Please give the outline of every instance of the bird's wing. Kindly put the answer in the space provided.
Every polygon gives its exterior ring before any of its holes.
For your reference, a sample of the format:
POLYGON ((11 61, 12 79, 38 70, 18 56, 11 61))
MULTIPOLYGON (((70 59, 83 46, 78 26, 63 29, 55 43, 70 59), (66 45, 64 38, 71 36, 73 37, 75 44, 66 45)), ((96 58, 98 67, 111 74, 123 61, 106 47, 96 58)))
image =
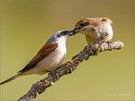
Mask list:
POLYGON ((23 73, 31 69, 40 61, 46 57, 59 46, 58 45, 56 42, 52 42, 50 43, 46 43, 39 51, 31 60, 23 69, 18 72, 19 73, 23 73))

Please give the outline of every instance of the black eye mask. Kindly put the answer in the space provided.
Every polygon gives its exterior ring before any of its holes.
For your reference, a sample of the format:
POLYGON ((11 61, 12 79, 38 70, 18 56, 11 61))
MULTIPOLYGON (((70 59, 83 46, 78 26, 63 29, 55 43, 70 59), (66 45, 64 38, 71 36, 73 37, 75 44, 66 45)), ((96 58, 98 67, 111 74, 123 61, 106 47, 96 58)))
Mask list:
POLYGON ((69 35, 71 31, 63 31, 58 35, 56 36, 60 37, 65 35, 69 35))

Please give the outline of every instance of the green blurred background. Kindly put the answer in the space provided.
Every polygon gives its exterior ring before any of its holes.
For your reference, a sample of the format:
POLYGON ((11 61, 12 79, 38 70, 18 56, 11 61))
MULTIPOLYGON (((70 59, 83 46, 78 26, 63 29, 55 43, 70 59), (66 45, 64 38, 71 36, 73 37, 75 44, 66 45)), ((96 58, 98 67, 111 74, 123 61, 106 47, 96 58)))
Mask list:
MULTIPOLYGON (((77 70, 76 70, 71 74, 63 77, 52 87, 48 88, 46 92, 40 95, 36 99, 36 101, 43 100, 107 100, 125 100, 129 101, 134 99, 134 50, 134 36, 135 32, 134 27, 135 27, 134 20, 135 16, 134 15, 134 0, 2 0, 0 4, 1 4, 1 30, 0 28, 1 36, 1 52, 0 75, 0 81, 2 81, 9 77, 14 75, 18 71, 23 68, 36 53, 50 36, 55 32, 59 30, 66 29, 72 29, 77 21, 83 18, 88 17, 106 17, 110 18, 113 22, 114 37, 112 41, 120 40, 124 42, 125 46, 124 48, 118 51, 114 51, 102 53, 97 56, 91 57, 89 60, 82 63, 77 70)), ((32 84, 41 79, 47 76, 45 75, 42 76, 34 75, 29 76, 21 77, 7 84, 0 86, 0 101, 9 100, 16 100, 28 91, 32 84)), ((65 62, 69 60, 77 53, 82 50, 86 43, 84 36, 80 34, 72 37, 68 40, 67 45, 68 49, 67 50, 68 53, 65 62)))

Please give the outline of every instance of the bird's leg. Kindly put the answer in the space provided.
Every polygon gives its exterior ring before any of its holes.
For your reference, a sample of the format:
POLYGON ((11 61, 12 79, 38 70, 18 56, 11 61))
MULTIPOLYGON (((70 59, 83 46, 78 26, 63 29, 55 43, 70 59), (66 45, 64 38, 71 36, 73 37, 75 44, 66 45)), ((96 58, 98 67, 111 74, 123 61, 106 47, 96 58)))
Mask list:
POLYGON ((94 53, 92 54, 97 55, 98 55, 101 50, 101 49, 100 45, 96 46, 94 48, 94 53))
MULTIPOLYGON (((108 46, 112 46, 109 44, 112 44, 112 41, 107 41, 106 44, 107 42, 108 46)), ((111 48, 108 50, 112 51, 112 48, 111 48)))

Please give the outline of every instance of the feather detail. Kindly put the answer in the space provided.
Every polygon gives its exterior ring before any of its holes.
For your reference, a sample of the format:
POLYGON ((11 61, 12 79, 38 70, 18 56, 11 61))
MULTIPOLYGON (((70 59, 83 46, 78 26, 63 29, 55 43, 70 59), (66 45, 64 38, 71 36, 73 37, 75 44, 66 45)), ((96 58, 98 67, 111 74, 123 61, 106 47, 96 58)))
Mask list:
POLYGON ((0 85, 2 85, 11 81, 19 77, 20 75, 20 73, 17 74, 13 76, 8 79, 4 80, 6 81, 0 82, 0 85))
POLYGON ((39 51, 36 55, 37 56, 34 56, 30 62, 21 70, 17 73, 21 73, 21 74, 31 69, 36 66, 37 63, 46 57, 59 46, 58 45, 56 42, 48 42, 50 43, 46 43, 39 51))

